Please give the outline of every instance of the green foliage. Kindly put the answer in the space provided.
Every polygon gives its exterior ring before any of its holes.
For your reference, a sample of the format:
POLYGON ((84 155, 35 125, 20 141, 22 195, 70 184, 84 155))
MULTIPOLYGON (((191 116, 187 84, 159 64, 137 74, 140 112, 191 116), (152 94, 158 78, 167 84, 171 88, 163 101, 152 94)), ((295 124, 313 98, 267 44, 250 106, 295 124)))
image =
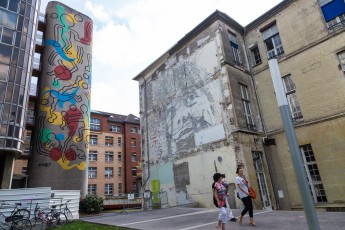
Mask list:
POLYGON ((89 194, 85 196, 85 197, 81 202, 81 206, 84 212, 85 211, 87 213, 100 213, 100 212, 103 208, 103 198, 99 196, 96 194, 89 194))

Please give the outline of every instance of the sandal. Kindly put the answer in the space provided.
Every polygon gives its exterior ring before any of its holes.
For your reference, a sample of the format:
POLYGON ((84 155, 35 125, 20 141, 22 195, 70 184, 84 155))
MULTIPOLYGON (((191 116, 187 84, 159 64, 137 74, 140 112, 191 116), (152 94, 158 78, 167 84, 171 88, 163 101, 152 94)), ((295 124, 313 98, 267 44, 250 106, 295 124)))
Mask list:
POLYGON ((256 226, 255 222, 252 222, 248 224, 251 226, 256 226))

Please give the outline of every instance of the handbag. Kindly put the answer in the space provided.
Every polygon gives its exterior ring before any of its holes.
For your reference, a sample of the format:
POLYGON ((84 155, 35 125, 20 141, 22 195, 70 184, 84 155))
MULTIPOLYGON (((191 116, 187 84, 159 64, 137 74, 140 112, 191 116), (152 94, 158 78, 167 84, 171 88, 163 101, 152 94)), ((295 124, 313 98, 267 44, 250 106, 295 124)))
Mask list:
POLYGON ((255 199, 256 198, 256 194, 254 189, 251 187, 249 187, 248 190, 250 195, 252 199, 255 199))

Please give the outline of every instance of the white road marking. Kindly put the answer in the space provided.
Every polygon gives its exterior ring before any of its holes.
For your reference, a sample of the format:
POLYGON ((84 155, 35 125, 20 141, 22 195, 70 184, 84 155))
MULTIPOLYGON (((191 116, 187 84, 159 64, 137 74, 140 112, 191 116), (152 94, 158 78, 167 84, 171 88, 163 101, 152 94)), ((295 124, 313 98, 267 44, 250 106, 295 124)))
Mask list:
MULTIPOLYGON (((215 225, 216 223, 216 221, 213 221, 213 222, 205 224, 193 226, 191 227, 180 229, 181 230, 186 230, 193 229, 209 225, 215 225)), ((268 210, 270 211, 266 211, 255 213, 254 214, 254 215, 258 215, 269 212, 271 212, 274 210, 268 210)))
POLYGON ((116 225, 119 226, 125 226, 137 224, 150 222, 162 220, 168 219, 181 217, 184 216, 188 216, 200 214, 214 212, 218 212, 218 210, 205 210, 207 211, 202 211, 191 213, 177 215, 166 217, 159 218, 153 219, 142 221, 135 222, 123 224, 121 225, 116 225))

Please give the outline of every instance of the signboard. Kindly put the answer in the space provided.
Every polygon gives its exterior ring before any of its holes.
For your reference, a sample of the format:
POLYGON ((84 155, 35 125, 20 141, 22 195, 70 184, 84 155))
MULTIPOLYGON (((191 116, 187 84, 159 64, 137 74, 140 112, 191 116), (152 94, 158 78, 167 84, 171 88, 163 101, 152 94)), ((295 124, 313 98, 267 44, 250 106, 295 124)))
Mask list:
POLYGON ((128 195, 128 200, 134 200, 134 194, 130 193, 128 195))

